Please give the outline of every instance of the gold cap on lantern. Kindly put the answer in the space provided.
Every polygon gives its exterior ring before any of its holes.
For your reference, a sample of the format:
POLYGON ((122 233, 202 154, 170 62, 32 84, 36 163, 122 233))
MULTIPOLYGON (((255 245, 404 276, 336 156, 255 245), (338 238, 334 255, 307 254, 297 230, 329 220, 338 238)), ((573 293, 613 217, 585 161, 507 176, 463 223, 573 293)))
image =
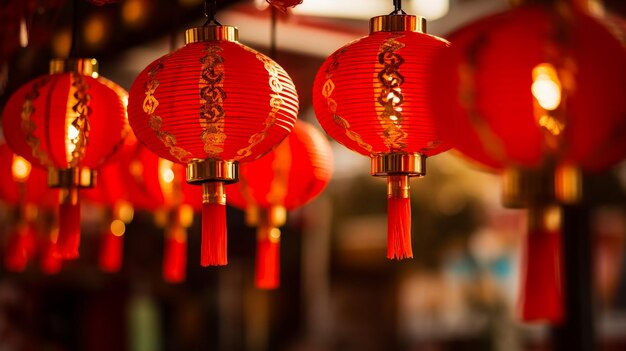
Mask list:
POLYGON ((372 156, 370 170, 371 175, 376 176, 402 175, 422 177, 426 175, 426 156, 419 153, 390 153, 388 154, 381 154, 372 156))
POLYGON ((426 33, 426 26, 427 24, 426 19, 420 16, 408 15, 384 15, 380 16, 377 16, 370 19, 370 33, 383 32, 390 32, 409 31, 413 32, 426 33))
POLYGON ((50 74, 73 72, 88 76, 97 77, 98 75, 98 63, 96 59, 92 58, 70 58, 66 59, 51 59, 49 69, 50 74))
POLYGON ((213 159, 207 159, 203 160, 199 160, 193 161, 187 164, 186 177, 187 182, 193 184, 200 184, 209 181, 218 181, 228 183, 234 183, 238 181, 238 173, 239 163, 236 161, 229 161, 213 159))
POLYGON ((185 39, 186 44, 208 41, 219 41, 217 40, 237 42, 238 40, 238 30, 235 26, 221 25, 210 25, 206 26, 198 27, 187 29, 185 33, 185 39))
POLYGON ((75 168, 59 169, 50 168, 48 171, 48 183, 49 187, 58 188, 90 188, 95 185, 96 175, 96 171, 88 168, 84 168, 74 167, 75 168))

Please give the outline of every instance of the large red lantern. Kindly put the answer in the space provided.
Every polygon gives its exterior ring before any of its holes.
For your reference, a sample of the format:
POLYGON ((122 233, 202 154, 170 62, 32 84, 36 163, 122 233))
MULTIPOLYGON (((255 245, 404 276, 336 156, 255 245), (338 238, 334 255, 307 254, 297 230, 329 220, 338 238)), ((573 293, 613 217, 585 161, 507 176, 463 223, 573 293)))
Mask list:
POLYGON ((34 79, 17 90, 10 98, 3 113, 2 123, 7 142, 13 151, 37 166, 48 169, 48 186, 60 188, 59 235, 59 252, 65 259, 77 258, 80 236, 80 208, 78 200, 78 188, 93 186, 95 172, 119 146, 128 131, 126 115, 126 94, 124 90, 112 82, 99 76, 97 72, 97 62, 93 59, 56 59, 51 61, 50 74, 34 79))
POLYGON ((561 230, 551 205, 558 201, 570 203, 580 198, 580 177, 574 167, 592 171, 602 170, 624 157, 623 133, 626 129, 626 53, 615 38, 601 25, 592 18, 565 4, 556 1, 556 4, 526 5, 477 21, 453 33, 449 38, 454 44, 449 55, 440 57, 432 83, 433 90, 445 92, 444 96, 454 99, 441 99, 433 95, 435 111, 444 140, 473 160, 490 168, 505 169, 505 205, 529 207, 529 230, 527 241, 521 314, 524 319, 559 323, 563 318, 562 293, 561 230), (546 218, 557 225, 545 226, 546 218))
POLYGON ((279 258, 280 228, 285 222, 286 212, 301 206, 318 196, 328 183, 332 173, 332 151, 326 137, 310 124, 299 120, 291 133, 275 150, 258 160, 241 166, 240 171, 240 182, 230 187, 227 192, 230 204, 246 211, 246 217, 250 225, 257 226, 256 286, 265 289, 276 289, 279 284, 279 258))
POLYGON ((375 176, 386 176, 388 184, 388 248, 387 257, 400 259, 412 257, 410 224, 409 177, 424 177, 426 158, 447 149, 442 143, 432 117, 432 108, 428 99, 430 88, 428 84, 435 58, 447 50, 449 43, 442 39, 425 33, 425 22, 424 18, 403 14, 373 17, 370 21, 370 35, 350 43, 333 53, 324 63, 317 73, 314 85, 313 102, 318 121, 329 135, 350 149, 371 158, 371 174, 375 176))
POLYGON ((129 114, 130 123, 138 138, 151 150, 163 158, 187 165, 187 182, 203 185, 203 211, 201 266, 227 264, 226 247, 225 195, 224 184, 237 182, 238 163, 255 160, 275 147, 292 129, 297 117, 298 101, 295 87, 288 75, 279 65, 264 55, 239 43, 235 26, 209 25, 187 30, 185 46, 151 63, 136 79, 130 91, 129 114))

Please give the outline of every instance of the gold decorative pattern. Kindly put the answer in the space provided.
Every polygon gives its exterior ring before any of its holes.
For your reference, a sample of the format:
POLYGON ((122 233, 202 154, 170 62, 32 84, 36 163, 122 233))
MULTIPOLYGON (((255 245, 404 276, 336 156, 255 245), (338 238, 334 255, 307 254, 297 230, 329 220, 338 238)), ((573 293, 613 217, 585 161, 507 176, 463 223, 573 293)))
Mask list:
POLYGON ((383 111, 379 114, 378 119, 384 130, 385 144, 392 152, 400 151, 406 147, 405 141, 407 134, 402 128, 403 119, 401 106, 404 99, 401 89, 404 79, 399 70, 404 61, 403 57, 399 55, 396 51, 404 47, 404 44, 396 40, 403 35, 394 35, 381 44, 378 56, 378 62, 384 66, 378 73, 377 77, 381 85, 381 89, 377 99, 378 104, 383 107, 383 111))
MULTIPOLYGON (((155 113, 159 103, 154 94, 160 83, 156 78, 156 76, 164 66, 161 60, 160 62, 153 67, 148 74, 149 79, 144 86, 146 96, 143 103, 143 111, 149 115, 149 127, 154 130, 158 139, 169 149, 170 154, 180 161, 187 164, 191 159, 191 153, 176 145, 176 139, 174 135, 166 131, 162 131, 162 118, 155 113)), ((168 57, 169 56, 165 56, 164 59, 168 57)))
MULTIPOLYGON (((248 141, 250 143, 246 148, 238 150, 236 160, 242 159, 251 155, 251 150, 265 139, 269 130, 276 122, 276 114, 280 111, 283 101, 281 94, 283 90, 283 85, 279 78, 279 68, 277 64, 265 55, 257 52, 256 57, 259 61, 263 63, 264 67, 268 73, 269 77, 269 86, 273 92, 270 96, 270 101, 269 103, 271 108, 264 122, 264 129, 250 137, 248 141)), ((257 158, 261 156, 260 154, 257 158)))
POLYGON ((47 76, 33 83, 32 88, 25 96, 25 100, 21 112, 21 128, 25 135, 26 144, 31 147, 32 154, 44 167, 53 167, 53 164, 49 156, 45 151, 41 149, 41 141, 33 134, 37 126, 31 118, 35 111, 34 100, 40 96, 39 90, 50 82, 49 77, 47 76))
POLYGON ((90 127, 89 122, 89 117, 91 113, 91 109, 89 106, 89 101, 91 97, 88 92, 89 88, 84 79, 83 75, 76 73, 71 73, 72 82, 72 86, 75 90, 72 96, 73 100, 73 104, 71 108, 75 116, 68 127, 67 141, 69 142, 67 150, 68 167, 72 168, 77 167, 79 162, 84 158, 86 145, 87 147, 90 127), (69 132, 70 127, 75 131, 71 136, 69 132))
POLYGON ((349 122, 337 114, 338 103, 332 98, 332 94, 335 88, 335 84, 332 80, 333 73, 337 68, 339 64, 339 59, 347 50, 348 44, 331 56, 331 60, 325 72, 326 76, 326 80, 322 88, 322 94, 325 98, 327 103, 328 109, 333 115, 333 120, 336 125, 345 131, 345 135, 351 140, 355 141, 360 147, 371 153, 373 148, 370 144, 364 142, 359 134, 350 129, 350 125, 349 122))
POLYGON ((223 88, 225 75, 224 70, 224 58, 219 54, 223 49, 217 45, 212 45, 208 44, 205 49, 206 55, 201 58, 202 68, 200 86, 201 86, 200 93, 201 102, 200 115, 200 124, 203 129, 201 136, 204 146, 204 152, 211 158, 218 158, 219 154, 223 152, 224 142, 227 136, 224 131, 224 125, 225 111, 223 105, 226 98, 226 93, 223 88))

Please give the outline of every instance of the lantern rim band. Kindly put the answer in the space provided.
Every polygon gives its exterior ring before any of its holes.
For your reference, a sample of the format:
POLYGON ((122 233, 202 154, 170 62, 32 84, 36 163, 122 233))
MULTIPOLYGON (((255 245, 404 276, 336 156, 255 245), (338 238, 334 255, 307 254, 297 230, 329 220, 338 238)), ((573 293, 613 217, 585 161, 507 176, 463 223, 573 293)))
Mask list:
POLYGON ((383 15, 381 16, 377 16, 370 19, 370 34, 378 32, 391 32, 408 31, 422 33, 426 33, 427 29, 427 22, 424 17, 412 15, 383 15))
POLYGON ((225 41, 238 42, 238 31, 237 27, 225 25, 209 25, 206 26, 190 28, 185 31, 185 43, 187 44, 210 41, 225 41))
POLYGON ((62 169, 48 168, 48 186, 52 188, 90 188, 95 185, 97 172, 94 170, 88 168, 74 167, 75 168, 62 169))
POLYGON ((209 182, 215 182, 234 183, 238 181, 239 166, 239 162, 235 161, 230 161, 211 159, 206 159, 202 160, 195 160, 187 164, 186 177, 187 182, 191 184, 199 184, 209 182))
POLYGON ((426 160, 427 156, 419 153, 386 153, 371 156, 370 173, 374 176, 383 176, 404 175, 412 177, 422 177, 426 175, 426 160))
POLYGON ((50 74, 65 73, 73 72, 88 76, 97 77, 99 65, 97 60, 93 58, 69 58, 65 59, 51 59, 49 67, 50 74))

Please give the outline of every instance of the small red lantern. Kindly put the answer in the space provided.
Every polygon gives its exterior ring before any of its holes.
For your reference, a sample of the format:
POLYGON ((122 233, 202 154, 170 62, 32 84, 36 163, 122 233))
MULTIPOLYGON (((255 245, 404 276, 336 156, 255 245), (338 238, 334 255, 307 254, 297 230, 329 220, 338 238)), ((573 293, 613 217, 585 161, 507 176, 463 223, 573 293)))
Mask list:
POLYGON ((78 200, 78 189, 82 187, 92 187, 94 182, 94 173, 118 147, 128 131, 126 115, 126 94, 123 89, 107 79, 98 76, 96 59, 73 59, 63 60, 57 59, 51 61, 50 74, 35 79, 18 89, 9 100, 3 113, 2 123, 7 142, 13 151, 26 159, 34 165, 48 169, 48 186, 61 188, 60 194, 59 227, 59 252, 66 259, 77 258, 80 238, 80 208, 78 200))
POLYGON ((264 289, 273 289, 279 286, 279 261, 280 226, 284 225, 287 211, 300 207, 318 196, 328 183, 332 173, 332 151, 326 138, 312 125, 299 120, 291 133, 275 150, 258 160, 241 166, 240 171, 240 182, 229 188, 227 192, 230 204, 246 211, 248 224, 257 226, 256 287, 264 289))
POLYGON ((436 57, 447 50, 449 43, 437 37, 425 34, 425 21, 422 17, 400 14, 374 17, 370 21, 370 35, 350 43, 333 53, 320 68, 315 79, 313 101, 318 120, 329 135, 350 149, 371 158, 371 174, 375 176, 386 176, 388 184, 388 258, 402 259, 412 257, 410 225, 409 177, 424 177, 426 158, 446 150, 435 127, 428 98, 430 89, 428 83, 432 66, 436 57))
POLYGON ((526 320, 537 320, 559 323, 563 319, 560 235, 559 221, 548 230, 542 223, 546 217, 546 208, 557 201, 572 203, 580 197, 580 176, 575 167, 596 171, 607 167, 624 157, 623 134, 625 129, 626 99, 626 53, 615 38, 601 25, 592 18, 566 4, 526 5, 475 22, 453 33, 449 38, 454 44, 449 55, 439 58, 431 89, 444 92, 443 96, 456 98, 451 100, 435 97, 435 111, 443 138, 471 159, 490 168, 505 169, 505 205, 529 206, 529 232, 527 237, 525 281, 521 316, 526 320))
POLYGON ((237 182, 238 163, 255 160, 275 147, 292 129, 297 117, 298 101, 295 87, 286 72, 277 64, 266 56, 238 43, 236 27, 216 25, 187 29, 185 46, 151 63, 136 79, 130 91, 129 112, 130 123, 138 138, 152 151, 164 158, 187 165, 187 182, 203 185, 203 212, 201 266, 227 265, 225 206, 226 200, 224 184, 237 182))

